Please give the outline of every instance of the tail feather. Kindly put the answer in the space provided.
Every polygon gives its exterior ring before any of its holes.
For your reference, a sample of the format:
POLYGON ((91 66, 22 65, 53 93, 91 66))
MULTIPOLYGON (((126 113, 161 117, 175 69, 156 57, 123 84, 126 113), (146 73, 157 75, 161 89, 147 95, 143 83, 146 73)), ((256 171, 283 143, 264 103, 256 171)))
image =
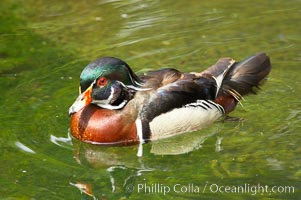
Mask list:
POLYGON ((239 93, 241 96, 245 95, 249 93, 255 93, 253 89, 255 88, 253 87, 258 87, 262 81, 269 73, 271 69, 271 66, 269 58, 265 53, 258 53, 240 62, 236 63, 232 66, 231 67, 223 80, 222 87, 223 88, 228 89, 232 89, 239 93))
POLYGON ((255 93, 254 88, 258 88, 259 86, 269 73, 271 69, 270 58, 264 53, 258 53, 252 56, 251 56, 240 62, 237 62, 230 66, 222 81, 221 86, 217 94, 215 101, 224 107, 227 114, 232 111, 240 100, 241 100, 242 96, 251 93, 255 93))

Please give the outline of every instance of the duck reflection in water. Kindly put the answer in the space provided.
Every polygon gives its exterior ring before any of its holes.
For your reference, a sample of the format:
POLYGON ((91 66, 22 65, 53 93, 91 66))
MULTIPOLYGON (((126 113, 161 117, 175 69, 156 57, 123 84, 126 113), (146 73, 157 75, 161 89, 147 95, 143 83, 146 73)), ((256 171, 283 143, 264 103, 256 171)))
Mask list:
MULTIPOLYGON (((192 133, 187 137, 184 135, 154 142, 144 145, 144 152, 143 157, 137 157, 136 154, 140 146, 113 147, 115 146, 100 146, 87 143, 83 143, 78 140, 73 138, 72 141, 74 149, 74 157, 77 163, 92 170, 93 177, 89 181, 77 180, 72 180, 70 184, 80 190, 83 195, 96 199, 101 199, 105 196, 110 196, 110 198, 117 198, 128 197, 138 188, 132 188, 137 186, 137 182, 145 181, 143 177, 147 176, 147 173, 168 168, 166 164, 157 162, 158 158, 164 158, 161 156, 172 156, 190 153, 201 148, 206 139, 214 137, 221 129, 224 123, 218 123, 216 127, 206 134, 192 133), (107 179, 106 184, 104 184, 104 179, 107 179), (100 173, 100 171, 105 171, 105 173, 100 173)), ((218 138, 216 144, 217 142, 216 150, 220 149, 220 138, 218 138)))

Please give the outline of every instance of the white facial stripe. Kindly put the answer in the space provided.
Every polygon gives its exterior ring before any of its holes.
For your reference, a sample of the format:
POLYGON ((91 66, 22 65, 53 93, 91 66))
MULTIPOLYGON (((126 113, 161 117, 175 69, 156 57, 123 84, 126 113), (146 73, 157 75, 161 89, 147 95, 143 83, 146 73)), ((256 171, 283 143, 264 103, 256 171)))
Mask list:
POLYGON ((112 100, 114 95, 114 91, 115 91, 113 87, 111 87, 111 93, 109 97, 108 98, 108 103, 112 101, 110 100, 112 100))
POLYGON ((138 81, 133 81, 134 83, 140 86, 141 86, 145 85, 142 83, 136 82, 138 81))
MULTIPOLYGON (((110 103, 111 101, 114 97, 114 93, 115 91, 113 87, 111 87, 111 92, 109 97, 107 98, 109 99, 101 100, 92 100, 92 103, 95 104, 100 107, 112 110, 120 109, 124 107, 128 101, 126 100, 125 100, 118 105, 111 105, 110 103)), ((120 81, 115 81, 121 84, 124 88, 129 88, 133 89, 137 91, 147 91, 151 89, 149 88, 140 88, 130 85, 126 85, 120 81)), ((96 80, 95 79, 91 85, 95 84, 96 82, 96 80)))
POLYGON ((111 100, 113 99, 114 93, 114 88, 110 88, 112 89, 111 92, 110 97, 109 95, 108 99, 104 100, 92 100, 92 103, 98 105, 100 107, 107 109, 114 110, 123 108, 126 105, 127 101, 128 100, 125 100, 118 105, 115 106, 110 104, 111 100))
POLYGON ((125 99, 123 102, 116 106, 114 106, 110 104, 104 104, 100 102, 98 103, 94 103, 96 104, 100 107, 107 109, 114 110, 123 108, 126 104, 127 102, 125 99))
POLYGON ((130 85, 128 85, 125 87, 133 89, 137 91, 147 91, 152 89, 150 88, 140 88, 130 85))
POLYGON ((137 91, 144 91, 151 90, 151 88, 139 88, 132 85, 126 85, 120 81, 116 81, 119 83, 124 87, 127 88, 133 89, 137 91))
POLYGON ((143 86, 145 84, 141 83, 140 83, 134 80, 130 73, 128 73, 132 83, 134 83, 140 86, 143 86))
POLYGON ((120 81, 115 81, 121 84, 122 86, 126 88, 127 87, 124 83, 120 81))
POLYGON ((97 104, 98 106, 102 107, 102 105, 104 105, 109 104, 113 97, 114 93, 114 88, 112 88, 110 96, 109 95, 108 99, 102 100, 94 100, 93 98, 92 102, 93 104, 97 104))

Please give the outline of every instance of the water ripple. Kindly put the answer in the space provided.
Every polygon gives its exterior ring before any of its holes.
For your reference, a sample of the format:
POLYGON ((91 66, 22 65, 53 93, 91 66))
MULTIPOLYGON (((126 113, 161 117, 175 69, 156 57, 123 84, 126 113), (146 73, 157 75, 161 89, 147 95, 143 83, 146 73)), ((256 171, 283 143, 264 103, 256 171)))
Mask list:
POLYGON ((57 137, 53 135, 50 135, 50 141, 56 145, 67 149, 72 149, 72 144, 70 135, 68 133, 68 137, 64 138, 66 137, 57 137))
POLYGON ((16 147, 17 147, 22 151, 33 154, 37 153, 36 152, 30 148, 18 141, 15 142, 16 147))

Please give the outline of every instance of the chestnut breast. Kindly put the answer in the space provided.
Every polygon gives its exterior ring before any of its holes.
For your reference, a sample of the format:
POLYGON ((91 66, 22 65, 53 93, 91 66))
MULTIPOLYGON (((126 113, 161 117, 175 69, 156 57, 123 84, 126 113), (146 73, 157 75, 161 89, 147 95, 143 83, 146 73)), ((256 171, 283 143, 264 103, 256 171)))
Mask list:
POLYGON ((136 127, 135 120, 125 115, 119 110, 113 110, 103 109, 91 104, 84 108, 73 115, 72 116, 70 124, 70 131, 73 136, 78 139, 83 141, 95 143, 129 145, 127 144, 138 143, 139 139, 137 135, 137 131, 136 127))

